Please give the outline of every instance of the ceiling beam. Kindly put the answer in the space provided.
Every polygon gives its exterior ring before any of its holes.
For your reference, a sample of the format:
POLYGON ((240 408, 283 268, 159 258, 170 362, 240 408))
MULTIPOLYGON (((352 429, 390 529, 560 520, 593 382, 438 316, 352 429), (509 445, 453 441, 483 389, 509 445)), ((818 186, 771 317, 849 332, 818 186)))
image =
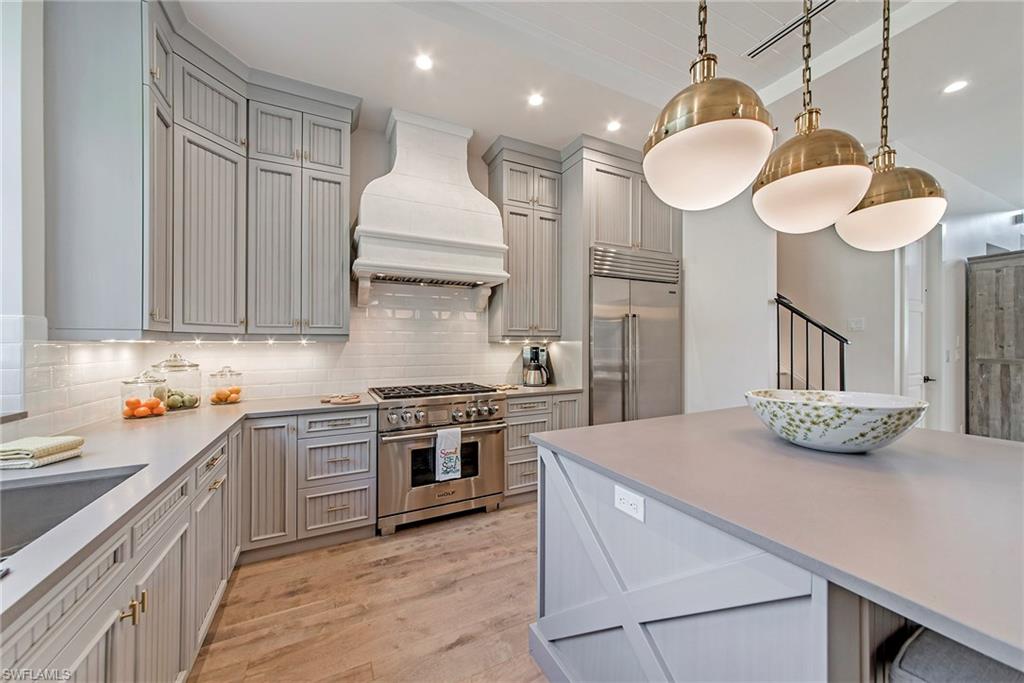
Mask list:
MULTIPOLYGON (((880 19, 810 61, 813 78, 820 78, 850 61, 879 46, 881 42, 882 25, 880 19)), ((895 36, 954 4, 957 0, 926 1, 922 0, 913 0, 891 13, 891 34, 895 36)), ((770 105, 801 89, 802 85, 802 67, 792 71, 766 86, 760 89, 758 93, 765 105, 770 105)))

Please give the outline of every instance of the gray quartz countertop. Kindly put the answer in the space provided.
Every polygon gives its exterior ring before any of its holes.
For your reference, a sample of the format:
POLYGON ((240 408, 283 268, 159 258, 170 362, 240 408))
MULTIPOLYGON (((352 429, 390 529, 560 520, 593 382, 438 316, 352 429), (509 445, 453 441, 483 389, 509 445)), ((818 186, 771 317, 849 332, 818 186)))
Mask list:
POLYGON ((188 470, 203 452, 245 418, 307 413, 375 409, 376 401, 362 393, 360 404, 345 406, 324 405, 315 397, 251 400, 232 405, 204 406, 196 410, 169 413, 163 417, 138 420, 113 419, 77 429, 72 433, 86 438, 83 456, 35 469, 0 471, 0 483, 16 486, 19 481, 45 477, 71 477, 82 472, 140 466, 145 467, 119 485, 4 561, 9 573, 0 580, 0 627, 5 628, 20 614, 155 498, 163 487, 188 470))
POLYGON ((512 398, 528 396, 533 396, 556 395, 581 392, 582 388, 578 386, 555 384, 549 384, 542 387, 530 387, 517 384, 515 389, 508 390, 504 392, 508 398, 512 398))
POLYGON ((813 451, 788 444, 771 433, 748 408, 731 409, 536 434, 530 440, 749 542, 909 618, 1024 671, 1024 444, 915 428, 900 441, 868 455, 839 455, 813 451))

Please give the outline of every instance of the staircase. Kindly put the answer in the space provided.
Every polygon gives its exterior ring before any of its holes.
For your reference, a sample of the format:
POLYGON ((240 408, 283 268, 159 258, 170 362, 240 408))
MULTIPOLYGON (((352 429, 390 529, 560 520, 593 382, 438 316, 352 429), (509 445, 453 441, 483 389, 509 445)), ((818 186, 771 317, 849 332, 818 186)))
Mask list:
POLYGON ((831 328, 816 320, 794 305, 790 299, 778 293, 774 300, 777 310, 777 387, 781 389, 793 389, 846 390, 846 349, 850 341, 831 328))

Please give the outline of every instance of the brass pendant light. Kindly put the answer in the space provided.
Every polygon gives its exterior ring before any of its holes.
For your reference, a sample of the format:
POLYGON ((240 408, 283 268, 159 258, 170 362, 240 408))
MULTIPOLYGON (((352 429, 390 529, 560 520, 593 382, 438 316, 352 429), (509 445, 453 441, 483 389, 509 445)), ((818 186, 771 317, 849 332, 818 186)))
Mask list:
POLYGON ((922 170, 910 167, 897 167, 895 163, 896 153, 888 144, 890 36, 890 15, 889 0, 883 0, 883 23, 881 87, 881 131, 879 148, 873 159, 874 169, 870 185, 864 197, 850 214, 839 219, 836 224, 836 231, 843 240, 856 248, 868 251, 885 251, 897 249, 912 243, 927 234, 938 222, 946 210, 947 202, 942 188, 933 176, 922 170))
POLYGON ((717 56, 707 52, 707 8, 705 0, 700 0, 698 7, 698 57, 690 66, 692 84, 673 97, 661 111, 644 146, 643 168, 648 184, 661 200, 679 209, 702 210, 721 205, 740 194, 754 179, 771 150, 774 138, 770 114, 755 91, 739 80, 716 77, 717 56))
POLYGON ((852 136, 840 130, 820 128, 821 110, 812 106, 810 57, 811 53, 811 1, 803 0, 803 112, 795 118, 797 134, 781 145, 769 156, 755 182, 752 191, 754 209, 762 221, 777 231, 789 233, 806 233, 827 227, 854 208, 863 196, 871 179, 868 157, 862 145, 852 136))

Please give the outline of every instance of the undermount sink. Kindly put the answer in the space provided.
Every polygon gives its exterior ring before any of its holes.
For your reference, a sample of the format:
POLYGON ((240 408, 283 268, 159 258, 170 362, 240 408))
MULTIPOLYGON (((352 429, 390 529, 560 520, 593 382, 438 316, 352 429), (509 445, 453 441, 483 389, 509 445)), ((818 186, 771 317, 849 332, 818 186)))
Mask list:
POLYGON ((137 466, 105 469, 66 475, 43 476, 0 482, 0 558, 8 557, 41 536, 145 467, 137 466))

